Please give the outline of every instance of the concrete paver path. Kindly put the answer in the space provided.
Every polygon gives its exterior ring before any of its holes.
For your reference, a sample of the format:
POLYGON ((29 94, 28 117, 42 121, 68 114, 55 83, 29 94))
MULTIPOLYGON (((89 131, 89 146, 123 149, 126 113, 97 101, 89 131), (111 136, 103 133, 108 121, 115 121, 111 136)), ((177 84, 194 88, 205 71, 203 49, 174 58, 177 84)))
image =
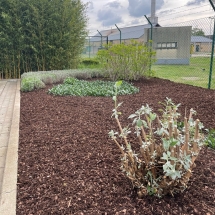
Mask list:
POLYGON ((19 130, 20 108, 20 80, 14 79, 10 79, 6 80, 0 80, 0 215, 16 215, 16 204, 17 182, 18 147, 19 137, 19 130))

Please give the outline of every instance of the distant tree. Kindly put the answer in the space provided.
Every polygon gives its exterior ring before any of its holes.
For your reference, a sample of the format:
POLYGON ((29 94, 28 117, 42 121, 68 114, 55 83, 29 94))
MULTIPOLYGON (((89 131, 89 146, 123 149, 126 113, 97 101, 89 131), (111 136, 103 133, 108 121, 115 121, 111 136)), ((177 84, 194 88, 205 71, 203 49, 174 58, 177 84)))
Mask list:
POLYGON ((193 28, 192 31, 192 36, 205 36, 205 34, 203 30, 199 28, 193 28))
POLYGON ((86 9, 87 5, 82 3, 81 0, 1 0, 0 3, 0 45, 1 49, 0 56, 0 72, 4 72, 4 77, 9 78, 18 78, 22 73, 30 71, 53 70, 67 69, 76 68, 84 45, 87 32, 86 28, 87 24, 86 9))

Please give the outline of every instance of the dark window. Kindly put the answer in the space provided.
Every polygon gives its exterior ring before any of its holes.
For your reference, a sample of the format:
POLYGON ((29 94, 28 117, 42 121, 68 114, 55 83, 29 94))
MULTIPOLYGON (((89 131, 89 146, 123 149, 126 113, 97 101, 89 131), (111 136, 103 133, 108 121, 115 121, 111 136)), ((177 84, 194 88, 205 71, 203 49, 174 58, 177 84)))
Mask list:
POLYGON ((157 48, 161 48, 162 47, 162 43, 157 43, 157 48))

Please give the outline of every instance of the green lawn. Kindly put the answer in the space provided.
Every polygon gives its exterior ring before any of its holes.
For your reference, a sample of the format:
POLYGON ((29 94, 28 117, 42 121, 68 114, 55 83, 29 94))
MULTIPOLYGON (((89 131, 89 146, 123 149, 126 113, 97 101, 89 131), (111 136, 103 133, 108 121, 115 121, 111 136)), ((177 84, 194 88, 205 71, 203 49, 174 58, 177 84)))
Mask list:
MULTIPOLYGON (((210 65, 210 57, 192 57, 190 60, 190 65, 153 65, 151 70, 155 71, 155 77, 166 79, 177 82, 182 83, 188 84, 205 88, 208 88, 209 75, 210 65)), ((211 83, 211 89, 215 89, 215 61, 214 59, 213 66, 213 71, 211 83)))
MULTIPOLYGON (((155 73, 155 77, 157 77, 170 80, 176 82, 197 86, 205 88, 208 88, 209 77, 210 63, 210 56, 207 57, 192 57, 190 60, 190 65, 154 65, 153 64, 152 69, 155 73)), ((215 60, 214 58, 213 67, 212 77, 211 84, 211 89, 215 89, 215 60)), ((79 68, 93 68, 100 69, 102 65, 87 65, 81 64, 80 63, 79 68)))

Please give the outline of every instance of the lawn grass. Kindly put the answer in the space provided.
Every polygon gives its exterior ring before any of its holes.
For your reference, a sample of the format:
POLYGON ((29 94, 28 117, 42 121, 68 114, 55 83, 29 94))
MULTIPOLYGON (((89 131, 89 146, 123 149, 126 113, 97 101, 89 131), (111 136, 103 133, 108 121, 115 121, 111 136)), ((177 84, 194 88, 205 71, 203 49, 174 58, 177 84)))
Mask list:
MULTIPOLYGON (((151 70, 155 71, 155 77, 157 77, 170 80, 176 82, 182 83, 205 88, 208 88, 209 77, 210 65, 210 57, 192 57, 190 60, 190 65, 153 65, 151 70)), ((214 67, 213 71, 211 83, 211 89, 215 89, 215 69, 214 67)), ((213 63, 213 64, 215 68, 215 59, 213 63)))
POLYGON ((81 62, 78 66, 78 69, 102 69, 102 66, 99 64, 92 64, 86 65, 82 63, 81 62))
POLYGON ((88 57, 82 57, 80 62, 78 66, 78 69, 87 69, 85 68, 90 69, 102 69, 102 66, 99 62, 96 57, 86 58, 88 57))
MULTIPOLYGON (((190 60, 190 65, 153 65, 151 69, 155 72, 154 76, 159 78, 166 79, 176 82, 181 83, 187 84, 200 87, 207 88, 208 88, 209 79, 210 63, 210 56, 207 56, 203 57, 191 57, 190 60)), ((85 65, 81 63, 78 68, 81 69, 88 69, 86 68, 95 69, 100 69, 103 67, 99 64, 85 65)), ((211 83, 211 89, 215 89, 215 61, 214 59, 213 66, 214 70, 213 68, 211 83)))

